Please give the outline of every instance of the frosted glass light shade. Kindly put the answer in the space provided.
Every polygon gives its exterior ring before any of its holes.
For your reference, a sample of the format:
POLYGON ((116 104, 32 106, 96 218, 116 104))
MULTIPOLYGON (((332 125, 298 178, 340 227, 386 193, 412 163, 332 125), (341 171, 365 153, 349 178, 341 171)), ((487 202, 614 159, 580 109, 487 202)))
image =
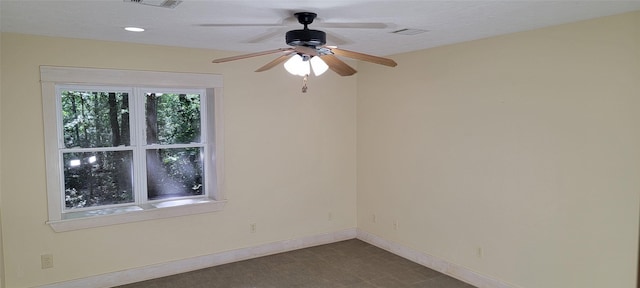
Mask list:
POLYGON ((304 61, 301 55, 295 54, 288 60, 284 63, 284 66, 287 71, 291 74, 301 76, 305 76, 309 74, 310 72, 310 66, 308 61, 304 61))
POLYGON ((312 57, 309 62, 315 75, 315 76, 319 76, 326 72, 329 67, 328 66, 320 57, 312 57))

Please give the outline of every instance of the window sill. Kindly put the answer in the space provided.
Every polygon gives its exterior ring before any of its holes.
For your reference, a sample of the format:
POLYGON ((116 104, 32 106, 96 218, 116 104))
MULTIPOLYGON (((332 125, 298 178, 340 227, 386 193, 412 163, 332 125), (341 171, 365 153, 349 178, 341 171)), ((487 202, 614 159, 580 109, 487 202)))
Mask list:
POLYGON ((213 212, 222 210, 227 201, 216 201, 208 199, 191 199, 189 200, 181 200, 169 201, 152 204, 130 206, 69 213, 63 215, 64 219, 51 221, 47 222, 55 232, 63 232, 119 224, 149 220, 166 218, 213 212))

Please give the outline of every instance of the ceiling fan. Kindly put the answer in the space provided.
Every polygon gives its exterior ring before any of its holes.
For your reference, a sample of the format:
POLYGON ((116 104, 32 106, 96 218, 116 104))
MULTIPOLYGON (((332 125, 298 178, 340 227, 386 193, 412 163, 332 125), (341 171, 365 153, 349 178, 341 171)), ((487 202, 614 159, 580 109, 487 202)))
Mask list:
MULTIPOLYGON (((366 54, 337 48, 338 47, 326 46, 326 33, 322 31, 309 29, 308 27, 318 15, 312 12, 299 12, 294 14, 300 24, 304 25, 304 29, 293 30, 286 32, 285 36, 286 42, 290 47, 258 52, 213 60, 212 63, 220 63, 266 55, 280 53, 279 57, 259 68, 254 72, 260 72, 268 70, 286 61, 285 67, 290 73, 302 76, 306 78, 310 72, 310 68, 313 68, 314 73, 317 77, 329 68, 341 76, 349 76, 355 74, 356 70, 338 58, 336 55, 387 66, 394 67, 398 64, 390 59, 366 54)), ((369 26, 370 23, 362 23, 369 26)), ((302 88, 305 91, 306 86, 302 88)))

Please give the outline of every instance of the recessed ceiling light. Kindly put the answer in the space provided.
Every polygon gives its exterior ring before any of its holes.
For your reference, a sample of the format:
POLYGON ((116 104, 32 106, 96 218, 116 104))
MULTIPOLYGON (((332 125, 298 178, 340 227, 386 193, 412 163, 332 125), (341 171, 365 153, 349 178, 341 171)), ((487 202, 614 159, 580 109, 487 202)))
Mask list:
POLYGON ((145 29, 137 27, 126 27, 124 28, 126 31, 135 32, 141 32, 145 31, 145 29))

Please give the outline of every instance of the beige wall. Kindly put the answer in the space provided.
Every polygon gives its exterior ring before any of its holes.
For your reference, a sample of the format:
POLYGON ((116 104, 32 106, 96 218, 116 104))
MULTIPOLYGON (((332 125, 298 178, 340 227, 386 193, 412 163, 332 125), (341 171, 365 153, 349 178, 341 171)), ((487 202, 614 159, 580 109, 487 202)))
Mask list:
POLYGON ((392 70, 372 65, 360 65, 357 105, 358 197, 358 227, 363 230, 520 287, 534 288, 601 287, 635 287, 637 261, 640 176, 640 12, 554 27, 394 56, 400 66, 392 70))
POLYGON ((311 80, 309 94, 300 94, 300 79, 286 74, 281 67, 265 73, 248 73, 271 59, 266 57, 226 64, 209 64, 213 58, 229 55, 216 51, 5 34, 1 43, 0 168, 1 214, 7 288, 26 287, 67 280, 266 243, 355 227, 363 230, 520 287, 634 287, 636 270, 640 179, 640 113, 636 113, 640 103, 640 13, 634 13, 393 56, 400 65, 393 69, 360 63, 357 77, 340 78, 332 74, 311 80), (225 83, 227 207, 222 212, 58 233, 45 224, 47 214, 38 65, 48 65, 211 73, 224 74, 225 83), (40 254, 54 253, 55 268, 40 270, 40 254), (258 222, 258 233, 249 234, 250 222, 258 222))
POLYGON ((342 78, 329 73, 321 78, 311 77, 308 94, 300 94, 302 78, 289 76, 281 66, 263 74, 251 72, 275 57, 264 57, 227 64, 210 64, 211 59, 230 55, 215 51, 7 34, 2 34, 2 164, 2 221, 7 288, 28 287, 78 278, 266 243, 352 228, 356 227, 355 112, 356 78, 342 78), (55 233, 47 224, 47 201, 45 188, 43 132, 39 75, 39 65, 90 67, 224 74, 226 183, 228 203, 222 212, 135 223, 60 233, 55 233), (55 268, 43 270, 40 267, 40 254, 53 253, 55 268), (257 233, 251 234, 248 225, 253 222, 257 223, 257 233))

